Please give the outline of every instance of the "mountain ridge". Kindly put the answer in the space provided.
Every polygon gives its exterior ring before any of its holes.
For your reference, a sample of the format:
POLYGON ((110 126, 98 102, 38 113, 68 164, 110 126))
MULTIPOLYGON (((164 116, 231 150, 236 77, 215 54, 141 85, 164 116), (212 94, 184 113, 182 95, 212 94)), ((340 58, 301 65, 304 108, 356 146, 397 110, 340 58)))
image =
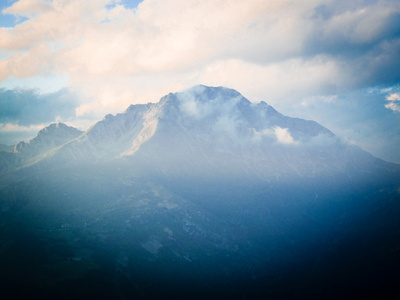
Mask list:
POLYGON ((41 156, 50 151, 80 136, 84 132, 75 128, 59 122, 57 123, 52 123, 46 127, 40 130, 36 136, 27 142, 22 141, 12 147, 12 150, 7 152, 3 151, 0 152, 0 173, 7 173, 30 164, 37 159, 37 157, 41 156))
POLYGON ((122 114, 108 115, 84 132, 76 131, 65 125, 51 125, 43 130, 28 144, 21 142, 15 147, 14 154, 28 152, 25 166, 40 165, 54 165, 107 162, 117 160, 124 160, 133 167, 144 170, 150 169, 157 173, 168 175, 188 174, 205 176, 224 175, 242 176, 244 174, 257 178, 266 179, 296 176, 313 177, 323 175, 347 174, 350 178, 352 173, 372 173, 375 169, 393 169, 393 166, 376 158, 355 146, 344 143, 329 130, 314 121, 284 116, 265 102, 252 103, 235 90, 223 87, 210 87, 199 85, 181 92, 170 93, 161 98, 157 103, 130 105, 122 114), (58 126, 67 130, 71 136, 52 143, 41 137, 58 126), (46 151, 26 151, 43 140, 46 151))

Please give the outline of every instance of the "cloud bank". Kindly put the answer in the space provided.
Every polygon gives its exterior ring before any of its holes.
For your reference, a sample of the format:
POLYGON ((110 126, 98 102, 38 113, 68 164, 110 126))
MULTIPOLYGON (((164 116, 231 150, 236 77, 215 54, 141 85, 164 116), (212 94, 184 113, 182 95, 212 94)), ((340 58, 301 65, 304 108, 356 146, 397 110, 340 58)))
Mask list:
POLYGON ((47 94, 43 95, 34 90, 10 90, 0 89, 0 124, 12 124, 22 126, 27 126, 45 124, 60 119, 66 120, 76 118, 76 109, 79 104, 76 100, 76 96, 72 94, 67 90, 61 90, 56 93, 47 94))
MULTIPOLYGON (((398 57, 400 50, 400 3, 396 1, 286 1, 218 1, 146 0, 133 9, 126 8, 118 1, 98 0, 94 1, 36 0, 20 0, 1 12, 29 19, 13 28, 1 28, 0 46, 6 54, 6 58, 0 61, 1 80, 5 80, 10 76, 22 78, 40 75, 65 74, 69 76, 70 84, 101 105, 113 109, 117 100, 125 105, 132 102, 148 101, 154 89, 161 94, 167 91, 181 89, 201 82, 212 85, 223 85, 238 89, 258 100, 265 98, 278 101, 296 93, 302 95, 331 93, 358 87, 393 84, 400 76, 400 63, 398 57)), ((94 106, 85 106, 89 111, 94 106)))

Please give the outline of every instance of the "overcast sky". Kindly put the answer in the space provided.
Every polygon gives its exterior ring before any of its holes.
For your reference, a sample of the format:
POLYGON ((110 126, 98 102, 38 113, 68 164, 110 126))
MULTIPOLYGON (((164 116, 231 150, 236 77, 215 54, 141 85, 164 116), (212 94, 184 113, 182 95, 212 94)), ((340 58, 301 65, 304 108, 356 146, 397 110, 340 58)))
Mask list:
POLYGON ((108 113, 122 112, 133 103, 157 102, 163 95, 201 84, 234 88, 252 102, 265 101, 282 113, 290 116, 316 120, 342 138, 388 161, 400 162, 400 1, 360 0, 345 1, 313 0, 308 1, 288 0, 146 0, 142 1, 76 0, 2 0, 0 20, 0 143, 11 144, 31 138, 41 128, 57 120, 84 130, 108 113))

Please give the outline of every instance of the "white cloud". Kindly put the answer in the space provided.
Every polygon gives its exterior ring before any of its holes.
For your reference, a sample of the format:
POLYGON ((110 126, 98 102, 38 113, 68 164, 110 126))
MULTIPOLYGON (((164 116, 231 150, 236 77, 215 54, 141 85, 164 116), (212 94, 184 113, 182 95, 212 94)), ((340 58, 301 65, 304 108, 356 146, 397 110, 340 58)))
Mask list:
POLYGON ((338 98, 338 95, 329 95, 325 96, 315 96, 307 97, 303 98, 300 104, 303 107, 307 107, 318 102, 333 103, 337 102, 338 98))
POLYGON ((390 102, 392 103, 385 104, 385 107, 396 112, 400 112, 400 103, 390 102))
POLYGON ((3 14, 12 14, 17 16, 21 16, 31 18, 39 14, 49 10, 51 9, 51 5, 48 1, 34 0, 20 0, 16 2, 11 6, 7 8, 2 11, 3 14))
POLYGON ((220 115, 227 116, 225 115, 235 116, 236 112, 236 106, 237 102, 241 99, 241 95, 228 101, 217 94, 213 96, 209 99, 203 99, 204 97, 202 93, 206 87, 200 85, 192 88, 184 93, 179 93, 177 96, 180 103, 179 107, 182 112, 189 116, 197 119, 201 119, 208 116, 212 114, 216 115, 220 115))
POLYGON ((22 132, 31 131, 36 132, 40 130, 47 125, 45 124, 34 125, 26 126, 22 126, 15 124, 8 123, 6 124, 0 124, 0 129, 1 131, 10 132, 22 132))
POLYGON ((258 142, 259 142, 265 137, 269 138, 273 138, 277 142, 281 144, 290 145, 299 145, 298 141, 295 141, 291 135, 288 128, 282 128, 278 126, 273 127, 275 128, 268 128, 264 129, 261 131, 254 131, 253 134, 253 141, 258 142))
POLYGON ((295 144, 298 142, 295 142, 293 138, 290 134, 288 128, 275 127, 274 129, 274 133, 279 143, 286 144, 295 144))
MULTIPOLYGON (((266 100, 273 105, 281 101, 294 101, 316 94, 335 94, 336 90, 350 88, 372 78, 371 72, 363 72, 368 60, 356 60, 357 66, 354 70, 345 57, 353 45, 374 48, 374 43, 379 43, 391 34, 392 40, 397 39, 391 30, 391 18, 400 12, 400 4, 389 1, 379 1, 374 4, 328 2, 320 0, 304 1, 287 0, 281 1, 199 0, 145 0, 135 9, 128 9, 117 2, 109 9, 105 6, 115 1, 103 0, 88 1, 68 0, 20 0, 2 12, 30 18, 12 28, 0 28, 0 46, 6 53, 0 63, 0 81, 10 78, 29 78, 37 76, 67 76, 69 86, 80 92, 83 103, 79 110, 80 115, 90 114, 93 109, 106 113, 120 111, 132 103, 156 101, 165 93, 175 91, 201 83, 217 86, 222 85, 237 89, 254 101, 266 100), (324 7, 328 12, 324 18, 317 14, 318 7, 324 7), (337 51, 323 48, 333 46, 337 51), (369 75, 355 76, 356 72, 369 75)), ((390 51, 383 47, 380 51, 390 51)))
POLYGON ((397 94, 392 94, 390 95, 386 98, 388 101, 400 101, 400 96, 397 94))
POLYGON ((300 58, 296 58, 266 65, 258 65, 238 60, 221 60, 208 66, 199 75, 201 82, 210 85, 215 85, 215 81, 220 85, 236 88, 250 99, 256 101, 266 100, 270 104, 275 104, 284 99, 288 102, 297 101, 304 96, 314 92, 321 92, 323 88, 330 86, 334 87, 340 84, 342 79, 338 77, 339 70, 336 64, 325 57, 321 56, 310 60, 304 60, 300 58), (296 93, 296 98, 292 97, 296 93))
POLYGON ((396 9, 397 5, 393 6, 393 4, 386 1, 382 1, 377 5, 368 7, 364 6, 352 10, 348 10, 344 12, 334 16, 325 24, 325 34, 334 38, 343 38, 351 43, 358 44, 370 43, 381 37, 382 33, 385 30, 387 18, 391 16, 393 8, 396 9))
POLYGON ((186 97, 186 99, 181 99, 180 110, 187 115, 196 119, 199 119, 203 117, 198 106, 198 104, 195 100, 194 97, 186 97))
POLYGON ((400 98, 399 94, 395 93, 392 93, 386 97, 386 99, 388 102, 385 106, 386 108, 391 110, 395 112, 400 112, 400 98))

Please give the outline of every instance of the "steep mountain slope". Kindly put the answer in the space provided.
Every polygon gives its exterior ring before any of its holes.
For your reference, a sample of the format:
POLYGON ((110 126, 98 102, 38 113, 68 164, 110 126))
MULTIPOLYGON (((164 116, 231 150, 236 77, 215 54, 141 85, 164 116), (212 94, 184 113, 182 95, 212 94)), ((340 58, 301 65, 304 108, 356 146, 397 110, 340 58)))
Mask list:
POLYGON ((21 142, 14 146, 13 150, 9 152, 0 152, 0 173, 4 173, 8 171, 12 171, 26 164, 35 157, 41 155, 74 139, 83 133, 83 132, 75 128, 66 125, 62 123, 53 123, 39 131, 38 135, 34 138, 27 142, 21 142))
POLYGON ((55 155, 59 157, 66 157, 76 161, 97 162, 106 161, 120 157, 131 148, 142 143, 146 140, 144 131, 155 122, 153 128, 155 129, 157 121, 157 104, 148 104, 146 105, 140 105, 130 106, 124 113, 114 116, 108 115, 101 121, 92 126, 77 139, 68 143, 56 151, 49 153, 49 156, 55 155))
POLYGON ((79 137, 49 152, 41 158, 41 163, 61 164, 79 162, 92 163, 123 159, 135 168, 164 174, 168 176, 190 174, 204 177, 215 176, 244 176, 266 180, 273 178, 300 176, 312 177, 324 175, 346 174, 350 177, 359 173, 371 173, 392 168, 393 166, 375 158, 355 146, 348 145, 339 140, 332 132, 315 122, 285 116, 279 113, 264 102, 256 104, 250 102, 235 90, 219 87, 197 86, 186 91, 167 95, 158 102, 145 105, 132 105, 123 113, 115 116, 109 115, 89 129, 79 137))
POLYGON ((67 142, 77 137, 83 133, 83 132, 75 128, 66 125, 62 123, 54 123, 39 131, 38 135, 27 143, 23 142, 18 143, 14 148, 13 152, 19 155, 26 157, 33 157, 46 152, 67 142))

